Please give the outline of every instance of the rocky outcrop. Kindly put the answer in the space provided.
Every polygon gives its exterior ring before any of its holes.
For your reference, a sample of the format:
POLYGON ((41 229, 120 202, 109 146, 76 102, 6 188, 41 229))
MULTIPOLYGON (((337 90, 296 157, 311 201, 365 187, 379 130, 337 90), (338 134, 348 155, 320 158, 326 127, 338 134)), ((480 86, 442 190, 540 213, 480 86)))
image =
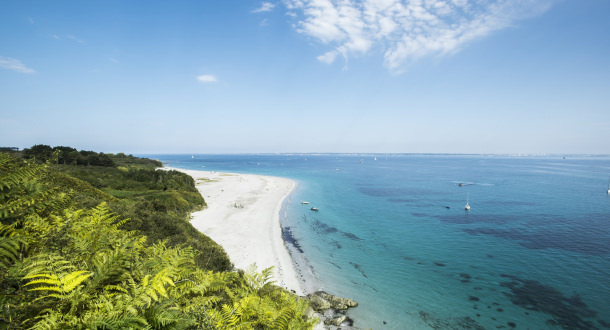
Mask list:
POLYGON ((349 308, 358 306, 357 302, 351 299, 332 295, 327 293, 323 291, 318 291, 307 296, 313 309, 317 311, 321 311, 332 308, 339 310, 345 310, 349 308))
POLYGON ((312 294, 307 296, 311 307, 316 311, 323 311, 331 308, 331 303, 327 300, 315 294, 312 294))
POLYGON ((306 295, 311 307, 323 321, 327 328, 332 328, 347 324, 352 325, 353 321, 345 315, 345 311, 349 308, 358 306, 357 302, 351 299, 332 295, 322 291, 318 291, 314 293, 306 295))
POLYGON ((331 295, 323 291, 318 291, 313 294, 331 303, 331 308, 342 310, 346 310, 350 307, 357 307, 358 303, 352 299, 339 297, 337 296, 331 295))

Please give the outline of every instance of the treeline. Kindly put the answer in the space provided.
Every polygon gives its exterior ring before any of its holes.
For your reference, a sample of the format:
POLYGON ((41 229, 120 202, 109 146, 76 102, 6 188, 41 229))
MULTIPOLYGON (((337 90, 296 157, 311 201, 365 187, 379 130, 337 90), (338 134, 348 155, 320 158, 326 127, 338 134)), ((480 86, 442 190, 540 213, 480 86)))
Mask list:
POLYGON ((97 152, 85 150, 78 150, 74 148, 65 146, 58 146, 52 147, 48 145, 38 144, 20 151, 15 147, 0 147, 0 152, 4 152, 14 154, 20 154, 21 158, 34 160, 40 163, 45 163, 52 159, 55 164, 89 166, 95 166, 114 167, 119 164, 136 165, 153 165, 157 167, 161 167, 162 163, 156 160, 146 159, 120 153, 117 154, 97 152))
POLYGON ((223 249, 210 239, 193 228, 188 221, 189 212, 205 206, 205 202, 196 189, 192 178, 180 172, 159 170, 157 162, 120 154, 107 156, 114 162, 114 166, 81 166, 59 162, 60 149, 51 150, 51 156, 43 163, 22 160, 7 153, 0 153, 0 328, 76 328, 99 329, 147 328, 164 329, 304 329, 311 328, 314 321, 303 318, 307 302, 273 285, 269 269, 260 274, 253 271, 233 272, 231 263, 223 249))
POLYGON ((109 155, 85 150, 78 151, 75 148, 62 146, 51 147, 48 145, 39 144, 23 150, 21 155, 25 159, 33 159, 42 162, 46 162, 53 158, 56 163, 67 165, 80 165, 103 166, 115 166, 115 164, 109 155))

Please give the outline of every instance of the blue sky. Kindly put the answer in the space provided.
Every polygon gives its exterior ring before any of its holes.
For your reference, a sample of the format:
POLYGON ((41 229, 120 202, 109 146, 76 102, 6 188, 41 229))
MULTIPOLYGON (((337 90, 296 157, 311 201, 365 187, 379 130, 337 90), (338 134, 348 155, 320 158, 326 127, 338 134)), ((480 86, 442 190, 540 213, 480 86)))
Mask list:
POLYGON ((292 0, 266 1, 22 1, 0 1, 0 146, 28 147, 40 143, 107 152, 149 153, 334 152, 522 153, 527 154, 558 153, 610 154, 610 0, 292 0))

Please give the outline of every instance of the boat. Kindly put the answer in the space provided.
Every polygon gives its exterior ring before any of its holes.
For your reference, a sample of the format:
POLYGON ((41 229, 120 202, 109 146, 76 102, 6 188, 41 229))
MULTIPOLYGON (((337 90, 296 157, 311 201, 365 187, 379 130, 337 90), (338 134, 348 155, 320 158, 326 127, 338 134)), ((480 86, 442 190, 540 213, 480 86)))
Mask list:
POLYGON ((467 194, 467 202, 465 206, 465 210, 468 211, 469 211, 471 207, 470 206, 468 202, 469 198, 469 194, 467 194))
POLYGON ((609 194, 610 196, 610 179, 609 177, 608 187, 607 194, 609 194))
POLYGON ((305 200, 301 201, 301 204, 309 204, 309 202, 307 201, 303 201, 305 200))
POLYGON ((313 207, 312 206, 311 211, 317 211, 315 212, 319 211, 319 209, 315 207, 313 207))

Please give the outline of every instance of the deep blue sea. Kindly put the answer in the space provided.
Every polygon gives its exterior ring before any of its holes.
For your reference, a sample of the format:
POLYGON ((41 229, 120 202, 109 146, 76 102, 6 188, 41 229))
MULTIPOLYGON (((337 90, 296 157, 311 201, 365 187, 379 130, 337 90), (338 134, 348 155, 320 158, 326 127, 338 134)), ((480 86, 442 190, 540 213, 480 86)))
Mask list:
POLYGON ((289 247, 309 290, 321 289, 360 301, 360 306, 348 312, 358 327, 380 329, 610 329, 610 196, 607 192, 610 174, 610 157, 523 157, 444 155, 339 155, 281 154, 277 155, 145 155, 163 161, 166 165, 181 168, 271 175, 291 178, 299 184, 283 206, 282 223, 289 247), (311 206, 319 207, 319 212, 310 211, 311 206), (467 199, 472 210, 464 209, 467 199), (310 201, 309 205, 300 204, 302 200, 310 201))

